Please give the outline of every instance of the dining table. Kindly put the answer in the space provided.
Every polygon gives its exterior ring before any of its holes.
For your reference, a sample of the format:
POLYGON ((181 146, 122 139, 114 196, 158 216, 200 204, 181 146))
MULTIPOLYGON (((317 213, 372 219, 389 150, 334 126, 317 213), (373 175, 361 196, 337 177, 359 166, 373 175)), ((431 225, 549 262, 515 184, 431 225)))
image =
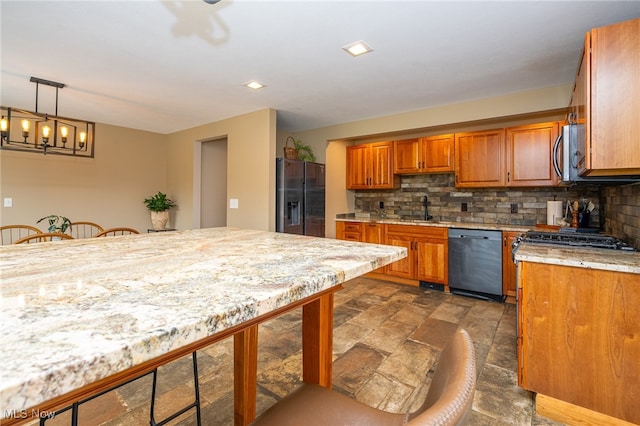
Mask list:
POLYGON ((45 416, 146 374, 163 365, 233 336, 234 346, 234 425, 247 425, 256 417, 258 325, 293 309, 302 309, 302 380, 331 388, 334 294, 347 281, 406 257, 406 248, 231 227, 221 227, 110 237, 56 241, 0 247, 0 425, 20 424, 45 416))

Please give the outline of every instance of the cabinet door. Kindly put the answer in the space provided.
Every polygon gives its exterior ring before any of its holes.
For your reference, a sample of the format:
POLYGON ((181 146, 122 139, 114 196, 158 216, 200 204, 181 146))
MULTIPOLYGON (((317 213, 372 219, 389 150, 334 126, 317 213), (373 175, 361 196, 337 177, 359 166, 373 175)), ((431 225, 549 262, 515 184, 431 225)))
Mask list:
POLYGON ((416 250, 417 265, 416 268, 416 279, 435 283, 448 284, 448 253, 447 249, 448 247, 447 240, 438 240, 418 237, 415 241, 414 246, 416 250))
POLYGON ((394 188, 393 167, 393 142, 381 142, 370 144, 371 155, 371 174, 370 187, 374 188, 385 189, 394 188))
POLYGON ((370 176, 369 167, 369 149, 368 145, 356 145, 347 147, 347 189, 365 189, 369 187, 369 180, 370 176))
MULTIPOLYGON (((640 275, 629 273, 528 262, 519 262, 518 303, 519 327, 518 349, 519 383, 525 389, 620 419, 630 421, 609 424, 640 424, 640 406, 636 398, 628 397, 640 393, 640 362, 640 310, 636 308, 640 302, 640 275)), ((583 424, 606 424, 586 421, 583 424)))
POLYGON ((419 173, 422 168, 420 154, 421 140, 416 138, 417 139, 413 139, 394 141, 394 174, 412 174, 419 173))
POLYGON ((427 137, 421 139, 422 155, 423 162, 421 166, 424 172, 439 173, 446 172, 450 172, 454 170, 454 138, 453 134, 442 135, 427 137))
POLYGON ((516 267, 512 257, 512 245, 516 239, 520 234, 519 232, 511 231, 502 231, 503 246, 502 253, 503 277, 503 295, 507 295, 507 302, 515 302, 516 290, 516 267))
POLYGON ((369 222, 367 223, 363 223, 362 232, 363 235, 362 240, 364 242, 378 244, 384 244, 384 226, 385 225, 373 222, 369 222))
POLYGON ((455 187, 490 187, 505 186, 506 181, 504 172, 505 166, 504 155, 504 128, 490 131, 474 132, 455 134, 455 168, 456 172, 455 187))
POLYGON ((405 235, 393 234, 387 233, 386 240, 387 244, 392 246, 405 247, 408 252, 408 256, 405 258, 392 263, 386 266, 385 273, 389 275, 412 279, 414 278, 415 262, 414 241, 413 237, 405 235))
POLYGON ((640 174, 640 18, 591 30, 591 66, 590 145, 586 151, 587 165, 590 175, 640 174))
MULTIPOLYGON (((385 244, 384 231, 384 224, 377 223, 373 222, 362 223, 362 242, 372 243, 377 244, 385 244)), ((380 273, 385 273, 385 267, 381 267, 374 270, 373 272, 380 273)))
POLYGON ((507 186, 552 186, 558 184, 558 177, 553 167, 552 160, 553 145, 558 135, 558 122, 548 122, 524 126, 514 127, 506 129, 507 155, 507 186))

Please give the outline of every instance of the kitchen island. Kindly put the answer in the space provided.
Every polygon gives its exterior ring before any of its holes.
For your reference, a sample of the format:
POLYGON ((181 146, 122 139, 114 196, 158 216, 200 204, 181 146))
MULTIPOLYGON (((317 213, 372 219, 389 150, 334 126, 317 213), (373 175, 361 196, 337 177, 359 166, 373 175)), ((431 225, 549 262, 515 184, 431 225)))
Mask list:
POLYGON ((515 254, 517 263, 518 359, 518 382, 521 387, 536 393, 536 410, 539 414, 569 424, 612 424, 621 425, 640 424, 640 309, 640 253, 606 249, 562 247, 543 244, 521 243, 515 254))
MULTIPOLYGON (((234 373, 236 378, 235 401, 236 424, 248 424, 255 415, 255 392, 258 324, 290 309, 303 306, 303 380, 331 386, 333 294, 343 282, 405 257, 407 252, 402 248, 234 228, 208 229, 78 240, 0 247, 0 303, 2 308, 0 314, 0 406, 5 417, 36 407, 41 410, 56 410, 220 340, 233 335, 236 354, 234 373)), ((7 424, 23 419, 11 418, 1 422, 7 424)))

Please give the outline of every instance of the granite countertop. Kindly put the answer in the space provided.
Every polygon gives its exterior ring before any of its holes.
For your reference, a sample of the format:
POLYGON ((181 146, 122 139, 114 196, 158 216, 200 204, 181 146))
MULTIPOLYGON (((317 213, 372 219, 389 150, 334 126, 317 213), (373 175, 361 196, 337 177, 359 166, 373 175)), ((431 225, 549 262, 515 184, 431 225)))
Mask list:
POLYGON ((536 227, 534 226, 513 225, 505 224, 487 224, 471 222, 455 222, 412 219, 389 218, 372 216, 366 214, 360 215, 358 214, 348 213, 346 214, 340 214, 336 215, 336 221, 351 222, 371 222, 389 224, 409 225, 454 228, 493 230, 505 231, 526 232, 536 227))
POLYGON ((576 248, 534 243, 521 243, 515 253, 515 260, 520 261, 586 268, 640 274, 640 252, 584 247, 576 248))
POLYGON ((0 247, 0 328, 0 405, 5 411, 25 409, 229 328, 337 285, 406 256, 404 248, 233 228, 208 229, 77 240, 70 240, 0 247))

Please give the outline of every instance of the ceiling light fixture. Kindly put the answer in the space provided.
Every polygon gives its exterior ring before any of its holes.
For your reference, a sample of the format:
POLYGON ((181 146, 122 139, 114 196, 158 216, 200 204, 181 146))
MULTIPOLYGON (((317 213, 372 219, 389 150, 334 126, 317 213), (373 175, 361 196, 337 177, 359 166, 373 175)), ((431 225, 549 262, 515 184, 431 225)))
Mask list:
POLYGON ((244 86, 256 90, 266 87, 265 85, 257 81, 253 80, 244 83, 244 86))
POLYGON ((364 41, 360 40, 352 43, 343 47, 343 49, 353 56, 356 57, 371 52, 372 50, 364 41))
POLYGON ((0 106, 2 117, 0 121, 0 149, 28 152, 42 152, 46 154, 50 154, 93 158, 95 141, 95 123, 76 119, 58 116, 58 90, 65 87, 65 84, 34 77, 30 77, 30 81, 36 83, 36 99, 35 112, 32 112, 11 107, 0 106), (56 92, 55 103, 55 114, 38 113, 38 90, 40 84, 55 87, 56 92))

